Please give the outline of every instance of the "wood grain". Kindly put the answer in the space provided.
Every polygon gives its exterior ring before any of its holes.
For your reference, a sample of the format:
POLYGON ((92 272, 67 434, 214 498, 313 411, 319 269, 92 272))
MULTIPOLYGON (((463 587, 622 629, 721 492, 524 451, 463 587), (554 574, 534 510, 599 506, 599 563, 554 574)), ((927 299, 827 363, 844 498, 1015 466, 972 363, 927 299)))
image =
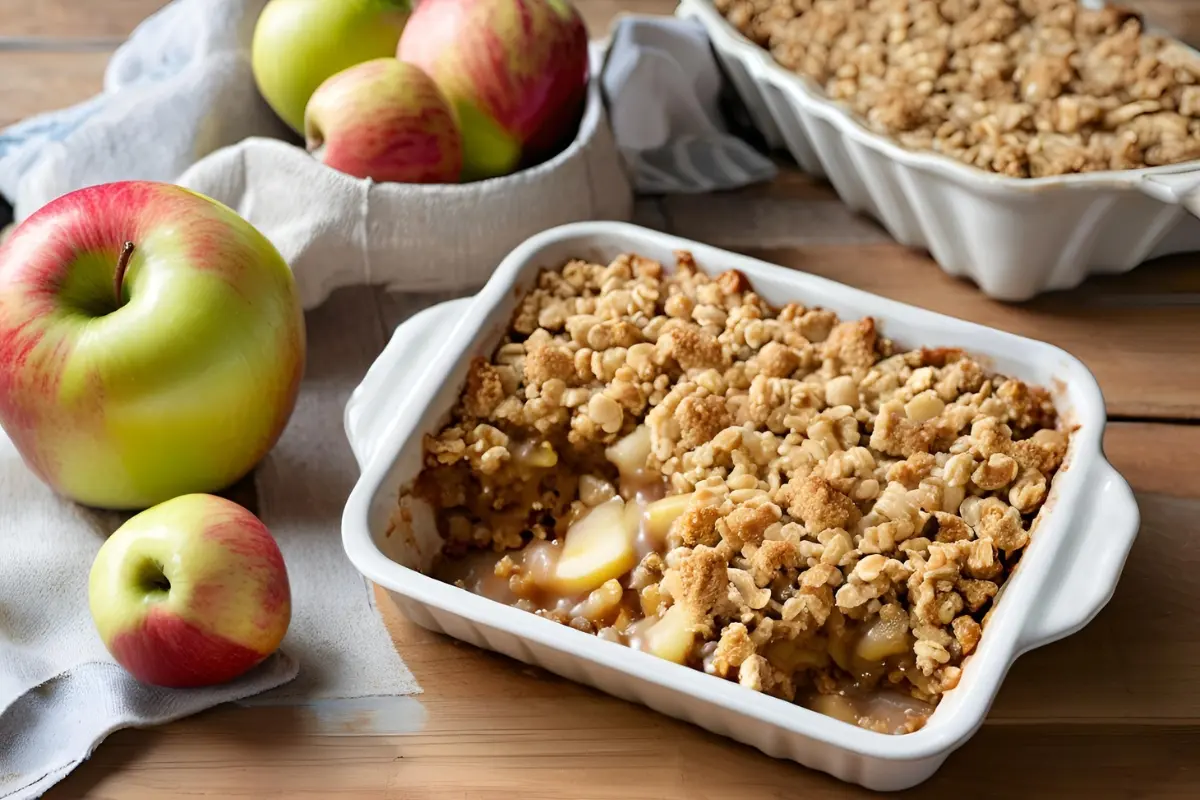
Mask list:
MULTIPOLYGON (((139 800, 185 797, 399 800, 437 798, 468 800, 740 800, 755 798, 830 800, 879 796, 718 738, 621 703, 608 708, 576 704, 577 713, 592 713, 596 726, 580 726, 576 715, 563 730, 546 729, 528 736, 505 722, 523 715, 517 698, 509 708, 481 707, 478 713, 500 713, 495 736, 482 737, 457 728, 407 737, 309 737, 297 732, 286 711, 273 720, 270 738, 245 725, 240 714, 216 711, 164 730, 120 732, 46 797, 139 800)), ((1200 730, 1195 727, 1050 725, 1038 728, 994 726, 986 728, 954 755, 930 782, 894 797, 958 800, 968 790, 972 798, 1142 797, 1169 800, 1195 797, 1194 755, 1200 750, 1200 730)))
POLYGON ((1200 457, 1200 425, 1121 423, 1113 423, 1107 430, 1104 445, 1108 458, 1128 480, 1136 492, 1185 498, 1200 499, 1200 457))
POLYGON ((0 0, 0 37, 21 37, 104 38, 124 38, 146 17, 166 4, 166 0, 106 0, 99 2, 79 0, 0 0))
POLYGON ((1200 7, 1192 0, 1123 0, 1122 5, 1135 9, 1141 12, 1149 24, 1194 45, 1200 40, 1200 7))
POLYGON ((38 113, 68 106, 93 96, 102 89, 104 69, 110 56, 109 52, 0 52, 0 75, 3 79, 3 85, 0 89, 0 128, 38 113))
POLYGON ((585 0, 573 3, 581 13, 590 36, 594 39, 605 38, 610 32, 612 22, 618 17, 630 14, 648 14, 667 15, 672 13, 677 3, 673 0, 585 0))

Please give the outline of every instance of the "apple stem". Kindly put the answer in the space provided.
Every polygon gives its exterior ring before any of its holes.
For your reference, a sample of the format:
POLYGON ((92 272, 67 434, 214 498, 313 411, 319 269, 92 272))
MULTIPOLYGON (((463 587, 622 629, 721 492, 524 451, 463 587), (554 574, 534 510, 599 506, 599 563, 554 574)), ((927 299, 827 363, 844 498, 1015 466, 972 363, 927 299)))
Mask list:
POLYGON ((123 283, 127 268, 135 246, 132 242, 126 241, 120 254, 116 268, 114 279, 114 291, 118 309, 123 303, 123 283))

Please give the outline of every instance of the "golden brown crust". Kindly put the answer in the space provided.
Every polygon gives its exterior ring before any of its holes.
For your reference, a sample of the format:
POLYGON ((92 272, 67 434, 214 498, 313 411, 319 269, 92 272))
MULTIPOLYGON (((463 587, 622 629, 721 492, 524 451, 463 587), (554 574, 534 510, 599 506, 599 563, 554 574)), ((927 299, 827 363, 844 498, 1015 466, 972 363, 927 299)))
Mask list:
POLYGON ((978 643, 982 634, 982 629, 978 622, 969 616, 961 616, 953 620, 952 627, 963 656, 971 655, 978 643))
POLYGON ((938 542, 950 543, 972 539, 973 534, 966 522, 956 515, 936 510, 934 514, 938 527, 936 538, 938 542))
POLYGON ((679 593, 675 595, 675 602, 688 608, 696 618, 708 615, 725 596, 729 582, 726 559, 714 548, 699 546, 683 558, 676 569, 668 571, 667 580, 674 573, 673 586, 677 587, 679 593))
POLYGON ((753 507, 745 505, 737 506, 725 516, 726 538, 734 549, 740 549, 747 544, 759 545, 763 543, 764 536, 768 528, 780 519, 781 511, 776 505, 768 504, 753 507))
POLYGON ((1138 15, 1112 7, 1088 9, 1075 0, 875 0, 871 3, 831 0, 716 0, 716 7, 744 34, 768 50, 780 64, 817 82, 829 98, 848 104, 867 126, 909 148, 936 151, 983 170, 1019 178, 1156 166, 1200 159, 1200 59, 1178 42, 1146 32, 1138 15))
POLYGON ((858 320, 842 322, 835 326, 821 346, 821 352, 824 358, 837 360, 843 365, 850 367, 869 367, 879 359, 876 349, 878 334, 874 319, 868 317, 858 320))
POLYGON ((985 491, 993 491, 1001 489, 1011 483, 1017 476, 1019 469, 1017 462, 1008 455, 1001 453, 993 453, 986 462, 981 463, 972 475, 972 481, 981 489, 985 491))
POLYGON ((771 540, 762 542, 750 560, 750 570, 757 586, 765 586, 780 573, 788 569, 794 569, 800 566, 801 560, 798 547, 791 542, 778 540, 771 540))
POLYGON ((738 621, 726 627, 722 633, 714 653, 713 662, 714 673, 722 677, 726 677, 737 670, 745 661, 756 654, 756 646, 749 636, 746 626, 738 621))
POLYGON ((683 448, 691 450, 702 444, 709 442, 733 421, 727 409, 724 398, 712 395, 704 396, 692 395, 685 398, 677 408, 674 416, 681 430, 680 442, 683 448))
POLYGON ((463 397, 464 407, 468 414, 478 418, 487 418, 503 400, 505 393, 498 371, 482 357, 476 357, 471 361, 463 397))
POLYGON ((810 475, 804 478, 794 480, 788 484, 788 491, 785 496, 788 502, 788 510, 791 515, 803 521, 810 533, 816 534, 831 528, 848 528, 859 518, 860 513, 850 498, 836 489, 829 480, 817 475, 810 475))
POLYGON ((692 503, 675 523, 675 529, 681 539, 681 544, 686 547, 695 547, 701 545, 714 546, 719 542, 721 537, 716 531, 716 524, 721 515, 720 509, 715 506, 698 506, 692 503))
POLYGON ((994 597, 998 590, 997 585, 989 580, 959 579, 958 587, 965 601, 966 608, 973 613, 978 612, 989 601, 994 597))
POLYGON ((787 346, 773 341, 768 343, 758 352, 758 361, 760 372, 768 377, 785 378, 790 376, 801 365, 801 358, 796 352, 787 346))
POLYGON ((663 357, 675 360, 683 370, 702 369, 721 366, 723 362, 721 347, 716 338, 692 323, 677 321, 665 329, 658 343, 658 350, 663 357))
POLYGON ((568 384, 575 378, 575 361, 566 349, 549 345, 541 345, 530 350, 525 360, 524 369, 525 378, 531 386, 539 387, 551 379, 559 379, 568 384))

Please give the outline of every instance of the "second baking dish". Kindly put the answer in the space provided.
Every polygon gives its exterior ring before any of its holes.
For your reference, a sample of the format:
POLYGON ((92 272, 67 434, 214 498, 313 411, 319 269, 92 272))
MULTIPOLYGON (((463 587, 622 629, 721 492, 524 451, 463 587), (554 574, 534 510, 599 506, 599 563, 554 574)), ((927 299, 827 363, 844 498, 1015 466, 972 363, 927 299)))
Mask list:
POLYGON ((947 273, 972 279, 988 296, 1009 301, 1025 300, 1045 291, 1075 287, 1090 274, 1123 273, 1154 257, 1200 250, 1200 222, 1187 211, 1188 204, 1200 209, 1192 194, 1200 182, 1200 166, 1196 162, 1148 169, 1089 173, 1042 178, 1013 178, 979 170, 937 153, 910 150, 866 128, 840 105, 824 97, 811 82, 778 65, 769 53, 744 37, 725 20, 709 0, 681 0, 677 15, 702 23, 721 62, 759 130, 773 147, 785 147, 807 173, 828 179, 848 206, 878 219, 901 244, 926 249, 947 273))

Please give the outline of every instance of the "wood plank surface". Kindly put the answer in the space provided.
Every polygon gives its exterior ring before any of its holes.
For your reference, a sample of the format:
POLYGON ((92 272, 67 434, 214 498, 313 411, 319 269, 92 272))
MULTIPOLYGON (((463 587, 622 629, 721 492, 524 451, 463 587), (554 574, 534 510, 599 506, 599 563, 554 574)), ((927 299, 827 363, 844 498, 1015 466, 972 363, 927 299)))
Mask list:
POLYGON ((102 89, 104 69, 111 54, 103 51, 65 52, 30 52, 14 50, 0 52, 0 78, 3 82, 0 92, 0 127, 4 127, 35 114, 67 106, 90 98, 102 89))
POLYGON ((1193 45, 1200 43, 1200 5, 1193 0, 1125 0, 1120 4, 1141 11, 1148 23, 1193 45))
POLYGON ((666 15, 672 13, 677 3, 673 0, 585 0, 573 3, 581 13, 590 36, 594 39, 601 39, 608 35, 612 22, 619 16, 630 14, 647 14, 666 15))
POLYGON ((0 0, 0 37, 55 37, 83 39, 125 38, 139 22, 166 4, 166 0, 36 0, 0 0))
MULTIPOLYGON (((1190 256, 1147 265, 1127 275, 1089 280, 1082 288, 1021 304, 995 304, 967 283, 945 276, 928 257, 896 246, 877 224, 846 211, 829 187, 788 168, 771 184, 713 196, 640 199, 642 223, 819 274, 887 296, 1058 344, 1083 359, 1100 379, 1112 415, 1140 421, 1113 423, 1104 442, 1107 455, 1136 490, 1144 524, 1118 588, 1107 608, 1081 633, 1021 657, 1009 675, 983 729, 928 783, 900 797, 944 798, 1081 797, 1196 798, 1200 790, 1200 472, 1200 258, 1190 256)), ((397 648, 423 687, 424 727, 406 735, 378 735, 370 711, 332 731, 309 707, 224 707, 154 730, 117 732, 47 797, 146 800, 170 797, 593 800, 865 797, 868 793, 638 707, 422 629, 406 621, 380 592, 380 606, 397 648)), ((162 0, 0 0, 0 125, 84 99, 99 90, 108 55, 96 45, 125 35, 162 0), (51 51, 4 49, 5 39, 29 40, 51 51)), ((576 0, 593 36, 603 35, 617 12, 669 13, 671 0, 576 0)), ((362 335, 356 346, 368 355, 414 307, 413 299, 376 292, 374 302, 346 312, 375 314, 380 334, 362 335)), ((1190 0, 1127 0, 1178 33, 1200 32, 1200 6, 1190 0)), ((230 492, 240 503, 257 507, 249 480, 230 492)))
MULTIPOLYGON (((542 713, 543 704, 510 697, 508 704, 480 707, 478 712, 496 714, 494 735, 483 737, 454 726, 419 737, 311 737, 298 730, 294 714, 282 709, 273 721, 271 737, 245 724, 241 712, 214 712, 167 729, 116 734, 92 758, 112 765, 107 772, 80 768, 46 798, 85 797, 106 800, 176 797, 360 799, 549 800, 827 800, 879 796, 709 734, 694 734, 684 725, 622 703, 597 705, 575 701, 576 716, 559 718, 565 728, 527 732, 507 724, 525 713, 542 713), (584 713, 598 724, 579 725, 584 713)), ((949 759, 933 780, 892 797, 959 800, 967 793, 971 798, 1139 798, 1195 800, 1195 754, 1200 751, 1200 728, 1108 724, 1088 727, 1055 724, 1034 728, 1019 726, 988 726, 949 759)))

